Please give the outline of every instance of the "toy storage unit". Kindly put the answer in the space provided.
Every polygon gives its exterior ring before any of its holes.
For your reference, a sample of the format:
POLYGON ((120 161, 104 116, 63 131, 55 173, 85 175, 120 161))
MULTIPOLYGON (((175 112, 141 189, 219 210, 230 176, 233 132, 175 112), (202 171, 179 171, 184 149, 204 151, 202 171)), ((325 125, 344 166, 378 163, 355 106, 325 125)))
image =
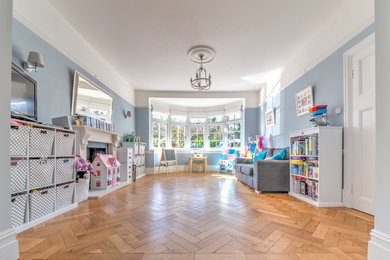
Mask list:
POLYGON ((117 151, 117 157, 121 165, 120 168, 120 173, 121 181, 124 182, 131 182, 133 179, 133 149, 129 147, 130 148, 118 148, 117 151))
POLYGON ((75 192, 75 132, 70 130, 34 123, 17 120, 13 120, 17 123, 11 124, 10 133, 10 153, 11 161, 10 165, 11 183, 11 222, 16 231, 20 232, 77 206, 74 200, 75 192))
POLYGON ((123 142, 121 147, 128 148, 132 148, 134 153, 133 160, 133 180, 138 179, 144 176, 145 176, 145 157, 146 143, 138 142, 123 142))
POLYGON ((321 207, 334 207, 343 206, 342 199, 342 127, 322 126, 298 131, 290 133, 290 195, 316 206, 321 207))

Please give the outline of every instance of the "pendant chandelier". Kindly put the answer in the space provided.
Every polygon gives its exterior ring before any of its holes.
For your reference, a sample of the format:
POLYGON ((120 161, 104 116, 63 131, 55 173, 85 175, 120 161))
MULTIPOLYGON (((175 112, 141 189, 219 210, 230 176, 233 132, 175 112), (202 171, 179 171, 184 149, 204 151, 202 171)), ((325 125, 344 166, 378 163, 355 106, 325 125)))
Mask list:
POLYGON ((210 89, 212 83, 211 78, 211 74, 207 74, 207 70, 206 69, 202 64, 207 63, 213 60, 215 56, 215 51, 211 48, 207 46, 195 46, 188 51, 188 56, 192 62, 200 64, 200 67, 196 70, 195 77, 190 79, 191 86, 193 89, 201 91, 210 89))

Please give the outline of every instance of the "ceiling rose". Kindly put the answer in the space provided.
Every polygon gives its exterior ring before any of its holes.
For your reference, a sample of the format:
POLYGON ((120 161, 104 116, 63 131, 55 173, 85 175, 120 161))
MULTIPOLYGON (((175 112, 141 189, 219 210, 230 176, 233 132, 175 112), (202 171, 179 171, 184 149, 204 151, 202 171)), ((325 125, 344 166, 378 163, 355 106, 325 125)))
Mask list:
POLYGON ((196 73, 194 79, 191 77, 190 81, 192 88, 201 91, 210 89, 211 85, 211 74, 207 74, 206 68, 203 67, 203 64, 210 62, 214 59, 215 55, 215 51, 211 47, 200 45, 199 46, 195 46, 190 49, 187 54, 191 61, 195 63, 200 64, 200 66, 196 71, 196 73))

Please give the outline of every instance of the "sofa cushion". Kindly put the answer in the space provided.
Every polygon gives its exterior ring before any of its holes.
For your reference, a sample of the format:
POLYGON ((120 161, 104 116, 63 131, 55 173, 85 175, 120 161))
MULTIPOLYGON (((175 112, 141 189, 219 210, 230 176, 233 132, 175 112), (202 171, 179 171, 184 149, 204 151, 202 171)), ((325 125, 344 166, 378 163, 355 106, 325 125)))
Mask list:
POLYGON ((241 168, 241 164, 235 164, 234 166, 235 172, 240 172, 241 168))
POLYGON ((265 150, 267 152, 266 157, 266 158, 274 156, 273 155, 274 148, 264 148, 262 149, 263 153, 265 150))
POLYGON ((267 152, 268 151, 262 151, 262 152, 255 154, 257 155, 253 158, 253 162, 257 160, 264 160, 266 158, 267 152))
POLYGON ((241 165, 241 167, 240 171, 244 174, 246 175, 253 176, 253 165, 241 165))
POLYGON ((273 156, 271 160, 284 160, 285 158, 286 153, 286 149, 282 149, 281 151, 273 156))
POLYGON ((281 160, 288 160, 289 158, 289 147, 285 147, 287 148, 274 148, 272 157, 273 157, 278 154, 284 149, 285 149, 285 155, 283 159, 281 160))

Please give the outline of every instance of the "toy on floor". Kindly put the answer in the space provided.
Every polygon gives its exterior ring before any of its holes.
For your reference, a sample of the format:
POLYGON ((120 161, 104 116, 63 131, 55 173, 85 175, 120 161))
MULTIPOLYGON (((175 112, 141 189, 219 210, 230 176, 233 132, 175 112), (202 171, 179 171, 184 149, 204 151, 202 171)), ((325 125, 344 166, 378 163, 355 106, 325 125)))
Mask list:
POLYGON ((227 149, 227 150, 223 152, 221 158, 219 162, 219 167, 220 173, 233 174, 234 174, 234 163, 236 158, 239 157, 239 151, 235 149, 227 149))

